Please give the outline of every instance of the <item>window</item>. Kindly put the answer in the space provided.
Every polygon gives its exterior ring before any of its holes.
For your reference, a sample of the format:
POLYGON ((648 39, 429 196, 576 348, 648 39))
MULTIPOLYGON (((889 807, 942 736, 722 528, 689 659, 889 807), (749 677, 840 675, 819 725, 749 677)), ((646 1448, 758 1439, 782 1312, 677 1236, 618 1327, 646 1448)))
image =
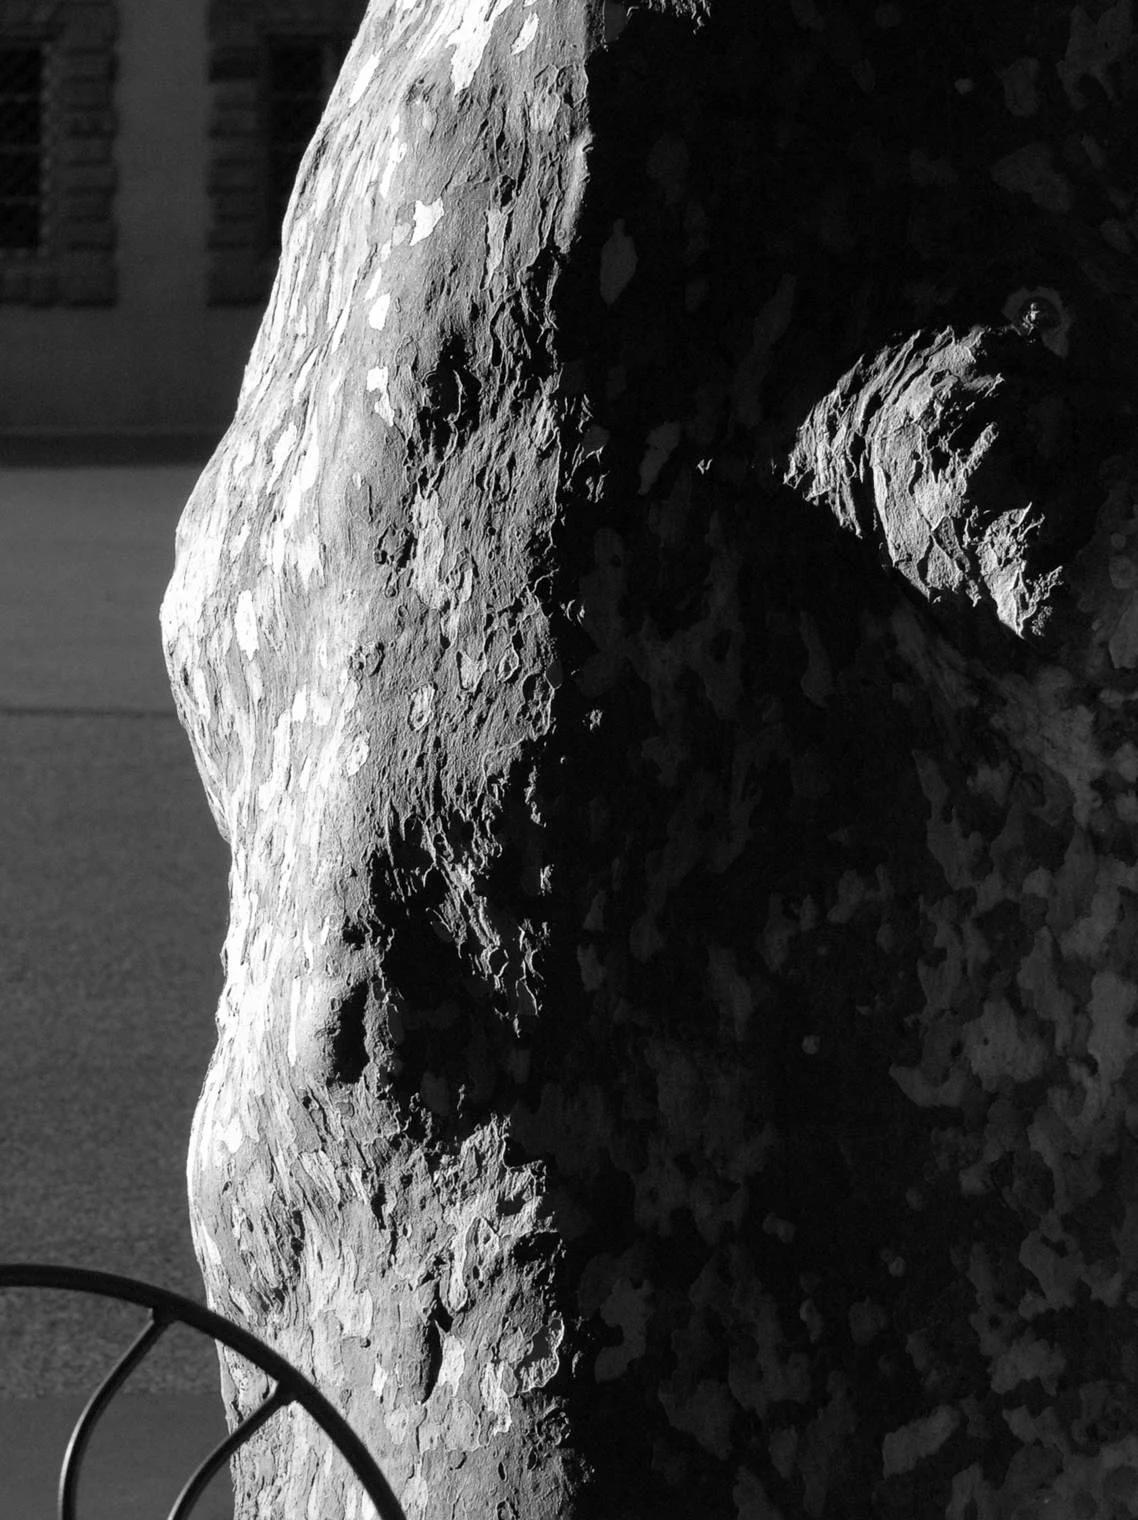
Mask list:
POLYGON ((118 20, 117 0, 0 0, 0 302, 33 305, 107 305, 116 299, 115 237, 114 90, 118 20))
POLYGON ((281 226, 302 159, 314 135, 351 42, 367 8, 367 0, 211 0, 208 13, 210 42, 209 297, 211 304, 260 304, 268 293, 279 256, 281 226))
POLYGON ((316 130, 347 49, 348 38, 303 39, 289 38, 269 39, 265 51, 263 119, 266 157, 267 243, 274 253, 279 251, 280 230, 301 159, 316 130))
POLYGON ((0 251, 37 252, 43 240, 45 219, 46 137, 45 87, 46 83, 46 47, 33 43, 18 45, 0 45, 0 251))

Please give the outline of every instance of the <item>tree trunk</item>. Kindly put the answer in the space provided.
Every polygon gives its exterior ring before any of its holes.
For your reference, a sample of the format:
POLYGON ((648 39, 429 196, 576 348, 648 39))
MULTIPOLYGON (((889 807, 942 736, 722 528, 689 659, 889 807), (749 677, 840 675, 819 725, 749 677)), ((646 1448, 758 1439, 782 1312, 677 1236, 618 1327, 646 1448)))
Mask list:
MULTIPOLYGON (((1138 522, 1133 504, 1135 53, 1128 6, 847 4, 810 0, 657 0, 630 11, 610 0, 374 0, 298 179, 275 288, 232 426, 187 507, 162 620, 172 680, 216 819, 233 850, 225 993, 188 1163, 195 1238, 212 1305, 251 1325, 336 1400, 379 1458, 411 1519, 630 1520, 696 1512, 742 1520, 1138 1514, 1138 1123, 1136 745, 1138 522)), ((239 1520, 363 1515, 355 1485, 300 1418, 271 1424, 235 1463, 239 1520)), ((223 1370, 234 1419, 265 1391, 232 1359, 223 1370)))

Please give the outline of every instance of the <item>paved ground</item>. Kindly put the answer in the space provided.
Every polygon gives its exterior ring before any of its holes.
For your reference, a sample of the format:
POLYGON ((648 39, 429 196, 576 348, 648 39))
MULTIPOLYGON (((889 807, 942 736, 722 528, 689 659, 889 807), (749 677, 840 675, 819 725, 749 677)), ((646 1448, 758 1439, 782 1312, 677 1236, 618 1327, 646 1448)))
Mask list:
MULTIPOLYGON (((117 1399, 96 1432, 84 1464, 78 1504, 79 1520, 164 1520, 185 1482, 225 1429, 214 1397, 202 1395, 153 1394, 117 1399)), ((59 1466, 71 1429, 82 1408, 82 1398, 53 1398, 0 1405, 0 1429, 6 1439, 0 1476, 0 1514, 7 1520, 56 1520, 55 1491, 59 1466)), ((219 1474, 192 1512, 193 1520, 227 1520, 233 1513, 227 1474, 219 1474)))
MULTIPOLYGON (((67 1261, 140 1276, 200 1298, 184 1203, 183 1160, 190 1118, 212 1043, 224 920, 226 854, 206 809, 184 736, 174 717, 161 656, 156 613, 172 561, 174 527, 197 467, 151 466, 0 470, 0 1259, 67 1261)), ((133 1333, 138 1321, 69 1295, 0 1296, 0 1520, 50 1520, 55 1474, 81 1395, 133 1333)), ((187 1337, 166 1347, 129 1385, 134 1390, 92 1465, 81 1520, 137 1520, 166 1512, 189 1467, 221 1428, 212 1349, 187 1337), (148 1458, 132 1500, 120 1484, 125 1471, 108 1444, 115 1432, 148 1458)), ((225 1512, 221 1488, 199 1514, 209 1520, 225 1512)))

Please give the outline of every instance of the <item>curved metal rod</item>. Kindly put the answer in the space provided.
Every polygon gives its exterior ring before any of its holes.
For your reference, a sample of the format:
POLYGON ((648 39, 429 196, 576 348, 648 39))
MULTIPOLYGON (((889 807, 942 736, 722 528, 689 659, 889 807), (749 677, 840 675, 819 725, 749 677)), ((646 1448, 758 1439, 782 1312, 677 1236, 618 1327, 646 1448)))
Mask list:
POLYGON ((170 1323, 153 1310, 148 1324, 100 1384, 82 1412, 72 1432, 61 1471, 58 1498, 59 1520, 75 1520, 80 1465, 95 1426, 116 1393, 136 1366, 150 1350, 170 1323))
POLYGON ((168 1321, 178 1320, 226 1345, 270 1375, 287 1395, 287 1402, 296 1402, 311 1416, 346 1459, 382 1520, 407 1520, 404 1511, 368 1449, 336 1409, 301 1372, 248 1331, 194 1301, 151 1284, 109 1273, 52 1264, 0 1264, 0 1288, 39 1287, 81 1292, 138 1304, 168 1321))
POLYGON ((194 1505, 213 1477, 229 1458, 264 1424, 280 1409, 293 1401, 279 1384, 262 1404, 233 1430, 203 1461, 185 1485, 169 1515, 168 1520, 185 1520, 194 1505))

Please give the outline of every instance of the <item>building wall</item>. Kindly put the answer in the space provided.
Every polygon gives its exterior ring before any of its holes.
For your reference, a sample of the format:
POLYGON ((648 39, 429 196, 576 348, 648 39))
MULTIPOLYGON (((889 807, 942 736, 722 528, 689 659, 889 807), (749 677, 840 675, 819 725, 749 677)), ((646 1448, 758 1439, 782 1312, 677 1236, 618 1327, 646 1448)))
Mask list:
POLYGON ((244 365, 261 313, 260 305, 210 308, 206 300, 208 99, 206 18, 204 0, 121 0, 116 95, 118 188, 116 198, 118 296, 114 305, 102 307, 0 305, 0 432, 221 432, 231 413, 244 365))

